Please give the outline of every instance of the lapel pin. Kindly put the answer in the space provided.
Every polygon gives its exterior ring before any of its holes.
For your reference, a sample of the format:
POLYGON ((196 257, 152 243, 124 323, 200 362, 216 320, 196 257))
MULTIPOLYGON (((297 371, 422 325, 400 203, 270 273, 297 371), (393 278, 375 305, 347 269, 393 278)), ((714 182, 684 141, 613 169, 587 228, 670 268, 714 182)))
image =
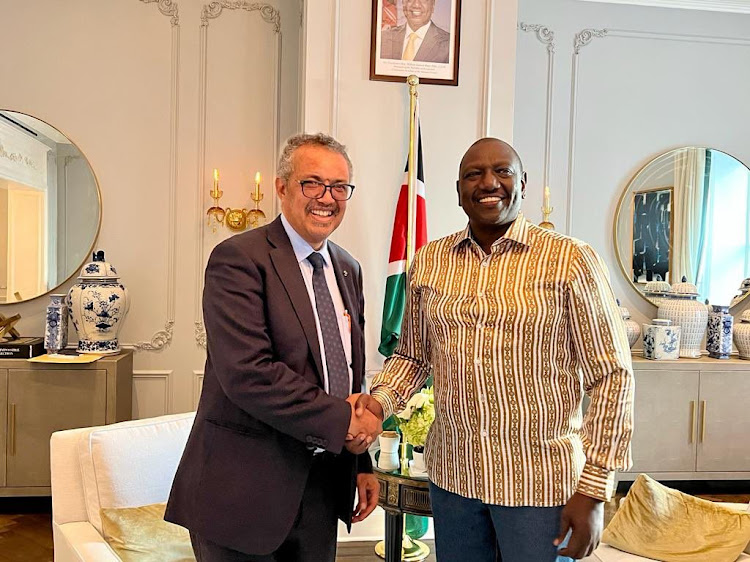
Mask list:
POLYGON ((344 270, 343 269, 343 273, 342 271, 344 277, 347 277, 348 275, 348 271, 344 270))

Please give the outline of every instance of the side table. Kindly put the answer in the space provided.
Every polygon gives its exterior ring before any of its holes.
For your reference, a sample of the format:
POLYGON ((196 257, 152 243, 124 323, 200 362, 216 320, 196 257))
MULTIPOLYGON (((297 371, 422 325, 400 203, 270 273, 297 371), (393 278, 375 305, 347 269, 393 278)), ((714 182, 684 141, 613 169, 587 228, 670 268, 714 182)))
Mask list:
MULTIPOLYGON (((423 477, 410 477, 408 468, 400 470, 386 471, 374 465, 373 470, 380 484, 379 499, 379 504, 385 511, 385 546, 384 553, 375 551, 380 555, 385 557, 385 562, 400 562, 402 558, 402 541, 404 529, 404 514, 409 514, 425 516, 432 516, 428 480, 423 477)), ((421 560, 429 554, 428 550, 412 558, 406 557, 403 560, 421 560)))

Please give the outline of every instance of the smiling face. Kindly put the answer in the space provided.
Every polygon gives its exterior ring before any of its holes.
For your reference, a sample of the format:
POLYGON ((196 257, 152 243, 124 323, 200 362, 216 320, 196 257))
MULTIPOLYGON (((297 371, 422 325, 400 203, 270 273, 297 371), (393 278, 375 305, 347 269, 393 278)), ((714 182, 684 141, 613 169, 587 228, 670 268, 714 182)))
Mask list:
POLYGON ((403 5, 403 12, 412 31, 416 30, 430 22, 434 10, 435 0, 404 0, 403 5))
POLYGON ((470 147, 461 161, 457 186, 459 204, 468 216, 470 225, 475 235, 482 233, 497 233, 496 238, 502 236, 518 215, 525 192, 526 176, 517 153, 510 145, 498 139, 482 139, 470 147))
POLYGON ((299 181, 316 180, 328 184, 349 183, 349 171, 347 161, 342 155, 323 146, 315 145, 303 145, 296 149, 292 156, 292 170, 289 178, 286 182, 280 178, 276 178, 276 189, 281 202, 281 208, 284 215, 296 232, 316 250, 320 249, 323 243, 340 224, 345 213, 347 201, 336 201, 331 196, 330 190, 327 190, 321 199, 310 199, 304 195, 299 181))

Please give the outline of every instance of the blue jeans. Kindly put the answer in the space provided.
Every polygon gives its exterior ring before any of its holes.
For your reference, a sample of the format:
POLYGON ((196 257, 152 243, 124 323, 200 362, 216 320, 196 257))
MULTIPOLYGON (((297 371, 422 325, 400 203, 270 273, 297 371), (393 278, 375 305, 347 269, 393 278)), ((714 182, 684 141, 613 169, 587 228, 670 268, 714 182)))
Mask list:
POLYGON ((466 498, 445 490, 430 482, 430 493, 434 522, 437 559, 441 562, 494 562, 498 560, 505 562, 572 562, 571 558, 559 556, 553 542, 559 531, 561 513, 563 506, 547 508, 543 507, 509 507, 487 504, 475 499, 466 498))

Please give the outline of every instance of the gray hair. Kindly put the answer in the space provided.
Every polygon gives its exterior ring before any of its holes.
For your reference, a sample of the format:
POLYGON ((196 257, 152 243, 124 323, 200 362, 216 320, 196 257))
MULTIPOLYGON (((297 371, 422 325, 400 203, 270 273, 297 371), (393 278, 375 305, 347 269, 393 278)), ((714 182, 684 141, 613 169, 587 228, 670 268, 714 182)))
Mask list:
POLYGON ((349 175, 349 182, 353 177, 353 165, 346 151, 346 147, 332 137, 323 133, 307 134, 309 133, 299 133, 288 138, 282 151, 279 160, 277 168, 277 175, 286 183, 289 179, 293 171, 292 158, 295 151, 302 146, 318 146, 326 148, 341 155, 347 163, 349 175))

